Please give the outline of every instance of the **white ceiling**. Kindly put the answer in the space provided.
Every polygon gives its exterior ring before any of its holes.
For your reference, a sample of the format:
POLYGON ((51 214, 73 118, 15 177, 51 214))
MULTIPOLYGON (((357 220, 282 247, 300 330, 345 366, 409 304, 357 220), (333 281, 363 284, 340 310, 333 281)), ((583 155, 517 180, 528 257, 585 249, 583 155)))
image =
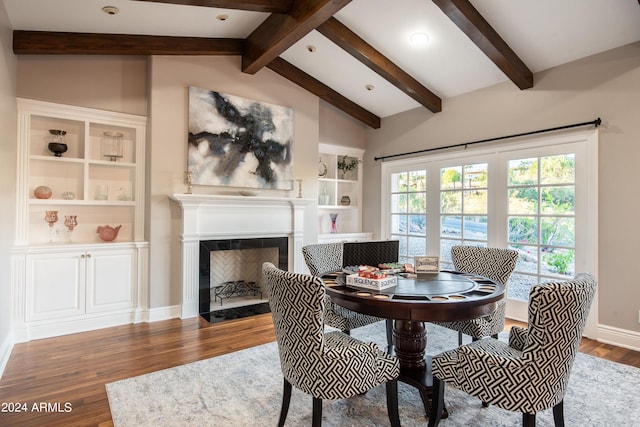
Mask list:
MULTIPOLYGON (((338 20, 437 95, 444 99, 509 80, 431 0, 354 0, 335 15, 338 20), (431 39, 427 45, 418 48, 409 44, 409 36, 415 32, 426 32, 431 39)), ((470 0, 474 6, 534 73, 587 56, 640 40, 640 5, 638 0, 470 0)), ((2 0, 14 30, 134 34, 205 37, 246 38, 268 15, 263 13, 126 0, 2 0), (100 9, 104 6, 115 6, 121 10, 117 15, 107 15, 100 9), (222 21, 215 19, 220 14, 228 15, 229 19, 222 21)), ((316 31, 312 31, 280 56, 375 115, 384 117, 417 107, 418 103, 359 62, 316 31), (316 53, 309 53, 307 45, 315 45, 316 53), (365 90, 367 83, 376 87, 373 91, 365 90)))

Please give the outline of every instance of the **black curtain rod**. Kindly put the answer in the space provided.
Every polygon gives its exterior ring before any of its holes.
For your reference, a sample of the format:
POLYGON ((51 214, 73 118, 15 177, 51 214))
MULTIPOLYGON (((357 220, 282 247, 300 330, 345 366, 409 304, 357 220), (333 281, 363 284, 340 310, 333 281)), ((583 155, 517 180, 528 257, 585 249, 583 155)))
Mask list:
POLYGON ((602 121, 599 117, 591 121, 573 124, 538 130, 492 138, 469 142, 427 149, 384 156, 374 157, 375 161, 404 156, 452 148, 465 147, 471 145, 496 141, 506 139, 530 135, 560 130, 589 125, 593 125, 597 128, 601 125, 602 121))

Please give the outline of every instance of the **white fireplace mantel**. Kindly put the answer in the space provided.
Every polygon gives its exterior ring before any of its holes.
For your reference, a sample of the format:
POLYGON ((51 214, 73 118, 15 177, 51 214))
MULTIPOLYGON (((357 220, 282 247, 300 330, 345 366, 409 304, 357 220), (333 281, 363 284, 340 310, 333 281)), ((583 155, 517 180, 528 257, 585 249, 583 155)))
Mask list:
POLYGON ((199 242, 209 240, 279 237, 285 236, 289 238, 288 253, 289 271, 304 272, 304 260, 301 253, 304 231, 304 210, 311 200, 300 198, 286 198, 245 196, 186 194, 173 194, 169 198, 182 209, 182 221, 180 233, 180 239, 182 250, 182 318, 194 317, 198 315, 199 278, 199 242))

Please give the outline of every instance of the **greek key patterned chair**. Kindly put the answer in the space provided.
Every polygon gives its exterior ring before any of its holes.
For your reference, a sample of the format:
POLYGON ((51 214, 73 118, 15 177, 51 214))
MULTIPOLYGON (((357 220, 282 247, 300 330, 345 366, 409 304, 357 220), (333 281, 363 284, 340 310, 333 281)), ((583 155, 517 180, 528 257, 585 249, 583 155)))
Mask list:
MULTIPOLYGON (((331 273, 342 270, 343 262, 343 243, 328 243, 324 244, 305 245, 302 249, 303 256, 311 274, 321 278, 331 273)), ((353 329, 364 326, 384 320, 384 319, 355 312, 335 304, 327 294, 325 297, 325 324, 338 329, 347 334, 353 329)), ((393 340, 392 336, 393 330, 393 321, 389 318, 386 322, 387 336, 387 340, 389 352, 393 344, 393 340)))
POLYGON ((488 403, 510 411, 523 412, 523 426, 535 426, 535 413, 553 406, 554 423, 556 427, 564 426, 563 401, 573 363, 596 289, 596 280, 592 275, 580 274, 571 281, 544 284, 533 286, 530 291, 528 312, 528 328, 512 327, 508 344, 493 338, 486 338, 434 356, 432 362, 432 370, 434 377, 434 389, 432 410, 428 427, 437 427, 444 402, 444 382, 488 403))
POLYGON ((400 426, 397 395, 397 378, 399 374, 399 363, 396 357, 381 352, 374 343, 364 343, 338 331, 324 333, 323 317, 326 291, 323 283, 318 277, 280 270, 267 261, 262 267, 263 276, 274 323, 284 384, 282 406, 278 425, 283 426, 287 416, 292 386, 313 397, 312 426, 321 426, 322 399, 343 399, 361 394, 370 389, 386 383, 387 405, 391 425, 400 426))
MULTIPOLYGON (((468 246, 452 246, 451 253, 455 270, 466 273, 475 274, 486 277, 494 281, 507 286, 510 277, 515 268, 519 256, 517 251, 508 249, 478 247, 468 246)), ((472 320, 448 322, 432 322, 432 323, 458 331, 459 345, 462 345, 463 334, 469 335, 475 340, 489 336, 496 338, 504 328, 506 302, 503 298, 498 304, 495 310, 489 315, 472 320)))

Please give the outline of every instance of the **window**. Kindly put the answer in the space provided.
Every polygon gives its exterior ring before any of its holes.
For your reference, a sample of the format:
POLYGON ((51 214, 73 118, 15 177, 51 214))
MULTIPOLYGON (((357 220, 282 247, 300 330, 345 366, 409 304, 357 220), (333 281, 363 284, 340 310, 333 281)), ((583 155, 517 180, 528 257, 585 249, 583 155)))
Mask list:
POLYGON ((415 171, 406 171, 391 175, 391 206, 390 210, 391 228, 391 238, 400 240, 399 261, 403 263, 412 262, 415 255, 421 255, 426 254, 426 173, 423 169, 415 171))
POLYGON ((441 264, 446 268, 453 268, 451 261, 451 247, 457 245, 487 246, 488 184, 488 167, 487 163, 474 164, 440 168, 440 256, 441 264))
POLYGON ((508 161, 508 181, 507 185, 508 203, 508 245, 521 253, 516 270, 512 276, 509 297, 523 301, 527 300, 529 287, 535 283, 556 278, 562 279, 575 275, 575 153, 557 155, 521 158, 508 161))
POLYGON ((527 302, 530 285, 553 280, 564 280, 583 270, 596 274, 597 260, 596 240, 597 228, 597 130, 574 134, 503 145, 498 148, 467 150, 457 153, 383 162, 382 168, 382 223, 383 236, 400 240, 402 262, 412 262, 415 255, 440 256, 442 268, 451 268, 450 247, 460 244, 518 249, 520 257, 509 286, 509 299, 527 302))

